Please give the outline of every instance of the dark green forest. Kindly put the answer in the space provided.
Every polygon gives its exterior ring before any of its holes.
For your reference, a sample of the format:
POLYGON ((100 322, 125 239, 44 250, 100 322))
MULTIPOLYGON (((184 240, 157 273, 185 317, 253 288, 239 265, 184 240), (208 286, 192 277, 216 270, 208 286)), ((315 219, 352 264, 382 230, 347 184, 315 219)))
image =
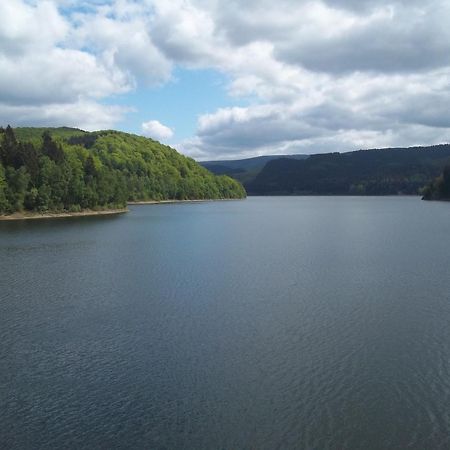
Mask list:
POLYGON ((426 200, 450 200, 450 164, 444 168, 444 169, 442 174, 426 187, 423 193, 424 194, 423 199, 426 200))
POLYGON ((246 192, 238 182, 226 176, 215 176, 192 159, 181 155, 174 149, 147 138, 116 131, 87 132, 69 128, 0 128, 0 214, 7 214, 19 211, 54 212, 76 212, 87 209, 95 210, 125 207, 128 201, 244 198, 246 192))
POLYGON ((258 175, 251 181, 244 184, 249 195, 391 195, 404 194, 417 195, 422 193, 427 185, 442 172, 443 168, 450 163, 450 144, 427 147, 420 147, 364 150, 345 153, 336 153, 311 155, 307 159, 301 160, 282 158, 269 161, 258 175))

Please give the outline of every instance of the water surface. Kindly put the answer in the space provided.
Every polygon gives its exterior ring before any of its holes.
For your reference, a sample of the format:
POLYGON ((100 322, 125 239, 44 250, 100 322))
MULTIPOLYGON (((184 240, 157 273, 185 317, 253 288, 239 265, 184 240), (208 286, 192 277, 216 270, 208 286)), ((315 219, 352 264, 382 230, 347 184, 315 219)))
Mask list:
POLYGON ((253 198, 243 201, 130 207, 130 214, 120 216, 0 223, 0 448, 69 448, 234 449, 446 449, 450 447, 450 203, 423 202, 416 198, 279 197, 253 198))

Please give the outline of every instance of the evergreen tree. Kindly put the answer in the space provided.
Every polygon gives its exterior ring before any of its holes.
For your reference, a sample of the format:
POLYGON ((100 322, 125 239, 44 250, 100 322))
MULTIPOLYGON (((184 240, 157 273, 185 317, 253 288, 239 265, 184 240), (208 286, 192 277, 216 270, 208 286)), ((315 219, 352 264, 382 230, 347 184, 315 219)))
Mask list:
POLYGON ((4 131, 1 146, 1 152, 0 156, 2 162, 5 167, 11 166, 17 169, 22 165, 21 154, 20 156, 19 145, 16 139, 13 129, 8 125, 4 131))
POLYGON ((39 156, 38 152, 34 146, 29 142, 20 145, 20 151, 21 159, 27 170, 30 175, 32 184, 35 185, 37 184, 39 173, 39 156))
POLYGON ((45 131, 42 136, 42 153, 57 163, 62 163, 64 159, 64 153, 61 146, 53 140, 49 131, 45 131))
POLYGON ((3 166, 0 161, 0 212, 5 211, 7 211, 11 208, 7 199, 7 190, 8 186, 6 180, 5 174, 5 170, 3 166))

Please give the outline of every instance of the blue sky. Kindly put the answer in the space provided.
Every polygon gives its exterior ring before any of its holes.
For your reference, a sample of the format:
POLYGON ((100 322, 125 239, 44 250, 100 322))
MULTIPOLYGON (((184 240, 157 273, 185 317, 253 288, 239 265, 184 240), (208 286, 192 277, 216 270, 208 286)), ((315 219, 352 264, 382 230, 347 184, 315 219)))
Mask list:
POLYGON ((196 159, 230 159, 272 154, 306 154, 380 147, 436 144, 450 141, 450 3, 446 0, 291 0, 207 0, 7 0, 0 3, 0 125, 27 126, 71 126, 91 130, 112 128, 141 134, 171 145, 196 159))
POLYGON ((250 102, 246 99, 238 99, 230 97, 227 93, 227 85, 229 81, 226 76, 217 71, 210 69, 190 69, 176 68, 172 74, 172 79, 162 86, 146 87, 141 86, 132 92, 109 98, 110 104, 117 104, 134 108, 116 127, 134 133, 141 133, 141 123, 151 119, 159 121, 174 130, 174 137, 168 140, 168 144, 189 138, 195 134, 198 117, 203 114, 212 113, 218 109, 237 105, 244 106, 250 102))

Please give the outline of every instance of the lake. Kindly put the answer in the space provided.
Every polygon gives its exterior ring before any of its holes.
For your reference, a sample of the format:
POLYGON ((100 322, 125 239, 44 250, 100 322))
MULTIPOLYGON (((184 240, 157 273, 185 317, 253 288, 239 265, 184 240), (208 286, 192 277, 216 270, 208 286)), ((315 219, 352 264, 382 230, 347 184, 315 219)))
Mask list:
POLYGON ((130 207, 128 215, 0 223, 0 447, 5 449, 72 448, 222 449, 450 449, 450 203, 424 202, 414 197, 255 197, 239 201, 130 207))

